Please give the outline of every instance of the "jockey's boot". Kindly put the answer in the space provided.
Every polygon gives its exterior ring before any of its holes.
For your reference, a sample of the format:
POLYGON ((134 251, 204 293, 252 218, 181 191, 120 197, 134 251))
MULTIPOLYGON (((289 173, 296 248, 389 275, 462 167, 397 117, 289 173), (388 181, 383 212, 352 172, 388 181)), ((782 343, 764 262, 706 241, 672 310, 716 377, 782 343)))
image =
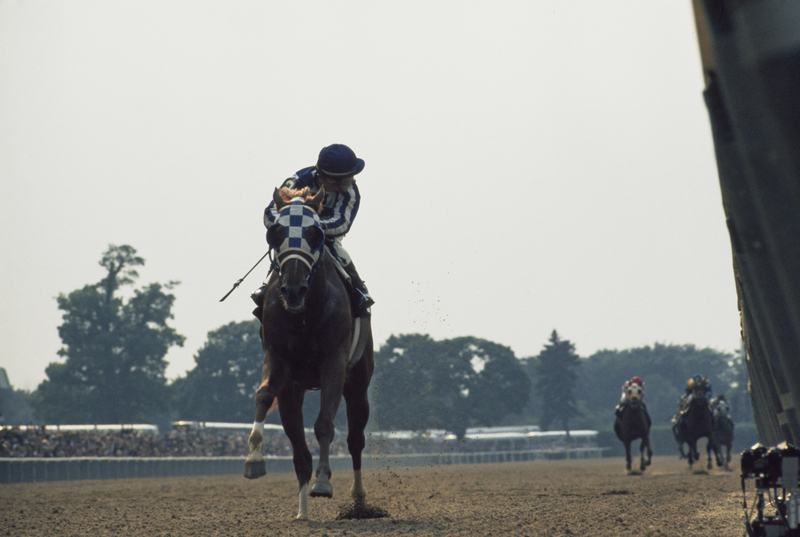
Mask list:
POLYGON ((252 313, 260 321, 262 318, 263 308, 263 304, 266 285, 263 285, 255 291, 250 295, 256 306, 252 313))
POLYGON ((351 298, 356 307, 357 317, 369 317, 372 313, 368 310, 375 302, 370 295, 365 284, 361 279, 352 261, 344 269, 350 278, 353 290, 351 294, 351 298))
POLYGON ((619 403, 615 408, 615 414, 617 417, 621 417, 624 406, 624 404, 623 403, 619 403))

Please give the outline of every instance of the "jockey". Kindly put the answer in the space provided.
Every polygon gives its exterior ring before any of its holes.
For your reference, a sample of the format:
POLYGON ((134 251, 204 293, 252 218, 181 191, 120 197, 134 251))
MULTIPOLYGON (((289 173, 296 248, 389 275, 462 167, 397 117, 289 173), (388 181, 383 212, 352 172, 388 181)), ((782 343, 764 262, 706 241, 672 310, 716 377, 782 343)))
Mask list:
POLYGON ((694 396, 694 392, 696 388, 704 393, 710 402, 712 395, 712 390, 711 385, 708 379, 699 374, 697 374, 687 380, 685 391, 681 396, 678 403, 678 410, 676 416, 672 418, 675 423, 685 412, 688 408, 694 396))
MULTIPOLYGON (((320 151, 316 165, 301 169, 282 183, 281 188, 300 189, 308 187, 313 196, 323 187, 325 192, 320 224, 325 233, 326 241, 330 251, 349 277, 353 288, 352 297, 359 317, 368 317, 374 301, 360 277, 348 253, 342 246, 342 239, 351 228, 360 205, 360 194, 354 177, 364 169, 365 163, 348 146, 341 144, 331 144, 320 151)), ((267 228, 277 221, 278 213, 272 201, 264 210, 264 223, 267 228)), ((252 299, 259 305, 266 285, 253 293, 252 299)))
POLYGON ((617 416, 621 416, 625 406, 629 402, 630 392, 629 388, 633 385, 638 385, 640 389, 641 397, 640 401, 647 417, 648 425, 651 425, 651 420, 644 401, 644 384, 642 378, 635 376, 630 379, 626 380, 622 386, 622 392, 620 401, 616 407, 615 412, 617 416))

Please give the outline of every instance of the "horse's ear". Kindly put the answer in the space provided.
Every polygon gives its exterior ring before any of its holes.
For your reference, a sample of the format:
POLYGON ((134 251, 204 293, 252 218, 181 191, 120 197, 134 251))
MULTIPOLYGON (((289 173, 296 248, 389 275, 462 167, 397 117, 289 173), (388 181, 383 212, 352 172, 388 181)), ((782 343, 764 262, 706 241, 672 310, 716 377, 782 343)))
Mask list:
POLYGON ((286 230, 284 226, 279 224, 273 224, 268 228, 267 233, 267 243, 271 248, 276 249, 283 243, 286 237, 286 230))
POLYGON ((321 246, 325 238, 324 233, 320 228, 315 226, 311 226, 305 230, 305 237, 306 241, 311 249, 315 250, 321 246))
POLYGON ((274 190, 273 195, 273 200, 276 209, 280 209, 285 203, 280 194, 280 190, 276 187, 274 190))
POLYGON ((324 198, 325 194, 325 190, 323 185, 313 197, 307 198, 306 203, 312 207, 317 213, 321 212, 322 205, 324 198))

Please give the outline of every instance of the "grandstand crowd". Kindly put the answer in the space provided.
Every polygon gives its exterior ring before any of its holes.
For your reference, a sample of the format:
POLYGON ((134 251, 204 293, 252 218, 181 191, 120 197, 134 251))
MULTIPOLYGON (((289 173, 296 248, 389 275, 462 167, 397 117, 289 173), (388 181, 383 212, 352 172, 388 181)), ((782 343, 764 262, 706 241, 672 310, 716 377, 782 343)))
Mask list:
MULTIPOLYGON (((153 430, 126 428, 112 430, 102 429, 62 430, 49 427, 9 427, 0 427, 0 458, 93 457, 245 457, 249 451, 248 442, 249 431, 229 431, 208 428, 176 427, 165 434, 159 435, 153 430)), ((384 433, 368 434, 364 454, 437 453, 444 451, 471 452, 476 451, 514 451, 535 448, 566 448, 563 440, 555 439, 544 445, 531 446, 529 442, 516 440, 490 444, 473 441, 460 441, 422 434, 409 436, 402 439, 392 438, 384 433)), ((265 434, 262 452, 265 456, 292 456, 291 445, 283 431, 272 431, 265 434)), ((331 455, 347 455, 346 432, 338 431, 330 449, 331 455)), ((318 443, 312 432, 305 437, 313 456, 318 455, 318 443)))
MULTIPOLYGON (((24 429, 9 427, 0 430, 0 457, 203 457, 246 456, 249 451, 247 440, 248 432, 226 432, 204 429, 177 428, 161 436, 148 431, 127 429, 112 431, 105 430, 55 431, 37 427, 24 429)), ((275 456, 291 455, 291 445, 283 434, 266 434, 263 454, 275 456)), ((346 446, 340 439, 336 439, 331 449, 332 454, 346 453, 346 446)), ((312 434, 308 439, 309 447, 315 455, 318 447, 312 434)))

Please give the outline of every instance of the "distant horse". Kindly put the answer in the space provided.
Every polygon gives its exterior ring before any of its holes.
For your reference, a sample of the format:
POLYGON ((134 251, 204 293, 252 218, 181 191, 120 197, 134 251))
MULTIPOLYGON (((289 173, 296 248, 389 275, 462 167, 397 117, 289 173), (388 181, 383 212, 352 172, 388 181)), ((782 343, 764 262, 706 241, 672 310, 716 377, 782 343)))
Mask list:
POLYGON ((299 484, 299 505, 297 519, 308 520, 308 495, 332 498, 331 471, 329 460, 330 445, 334 437, 334 418, 343 395, 345 400, 348 425, 347 443, 353 466, 354 478, 351 494, 357 505, 365 501, 366 493, 361 474, 361 457, 365 442, 364 430, 370 417, 367 391, 374 369, 372 336, 369 318, 355 318, 348 294, 333 257, 324 245, 324 236, 318 216, 324 195, 323 189, 311 198, 307 190, 275 189, 273 198, 280 217, 267 231, 267 241, 275 253, 273 272, 264 291, 261 333, 264 355, 262 382, 255 395, 255 423, 249 439, 250 452, 245 463, 244 476, 253 480, 266 474, 265 460, 260 452, 264 441, 263 427, 268 411, 277 404, 284 430, 292 445, 294 466, 299 484), (305 440, 302 407, 305 391, 321 390, 320 410, 313 428, 319 444, 319 460, 314 484, 309 491, 312 468, 312 457, 305 440))
POLYGON ((632 468, 631 443, 635 440, 640 439, 640 471, 644 471, 651 463, 652 453, 649 440, 649 433, 650 427, 642 401, 642 387, 637 384, 633 384, 627 388, 629 396, 620 416, 615 417, 614 430, 617 436, 624 444, 626 453, 626 468, 630 472, 632 468), (645 450, 648 454, 645 461, 645 450))
POLYGON ((712 407, 714 438, 718 451, 722 451, 723 446, 725 450, 724 466, 726 470, 730 470, 731 452, 734 435, 734 424, 728 413, 728 409, 727 402, 723 400, 717 400, 712 407))
POLYGON ((714 440, 713 421, 708 399, 706 395, 702 389, 695 389, 688 407, 682 415, 678 417, 677 422, 673 428, 673 432, 678 443, 682 458, 687 457, 691 468, 700 457, 697 447, 697 441, 703 437, 707 438, 706 448, 708 456, 707 469, 713 469, 711 454, 714 450, 717 466, 722 466, 722 461, 718 453, 714 440), (684 454, 682 443, 687 443, 689 450, 688 454, 684 454))

